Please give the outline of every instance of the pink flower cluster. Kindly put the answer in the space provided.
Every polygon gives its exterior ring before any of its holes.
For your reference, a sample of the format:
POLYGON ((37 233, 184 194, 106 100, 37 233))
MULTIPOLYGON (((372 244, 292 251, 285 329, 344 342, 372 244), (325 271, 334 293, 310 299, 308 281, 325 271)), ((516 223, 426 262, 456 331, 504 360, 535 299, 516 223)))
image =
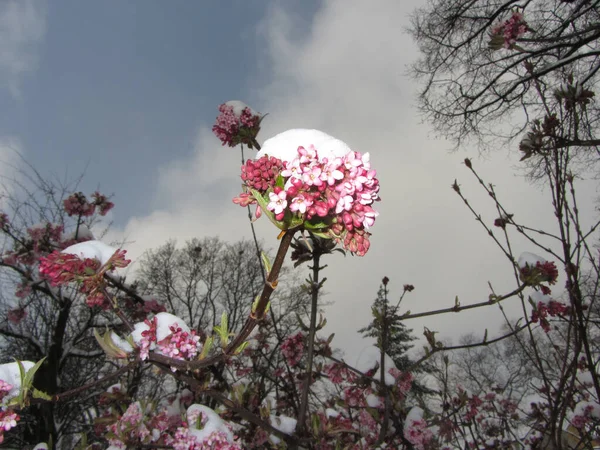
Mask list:
POLYGON ((6 396, 10 393, 14 386, 7 382, 3 380, 0 380, 0 404, 6 396))
POLYGON ((78 282, 80 292, 86 295, 86 303, 91 307, 98 306, 104 309, 110 308, 110 303, 104 292, 105 285, 104 273, 119 268, 125 267, 132 261, 125 259, 126 250, 117 250, 103 266, 97 259, 87 258, 81 258, 76 255, 54 251, 46 257, 40 258, 40 264, 39 271, 45 278, 49 280, 52 286, 59 286, 74 282, 78 282))
POLYGON ((558 270, 554 262, 542 262, 538 261, 534 267, 528 264, 520 268, 520 274, 522 279, 530 285, 536 285, 542 282, 547 282, 551 285, 556 283, 558 276, 558 270))
POLYGON ((332 383, 336 384, 340 384, 345 381, 353 382, 357 377, 354 373, 350 371, 347 367, 342 364, 337 363, 333 363, 324 367, 324 372, 332 383))
POLYGON ((0 410, 0 445, 4 440, 4 432, 8 431, 17 426, 17 421, 21 418, 18 414, 13 411, 9 409, 10 410, 0 410))
POLYGON ((115 422, 107 427, 109 441, 110 445, 120 449, 130 448, 131 444, 148 444, 157 442, 168 428, 168 419, 164 411, 154 416, 147 417, 139 401, 130 404, 121 417, 115 422))
POLYGON ((289 365, 293 367, 297 365, 300 361, 302 357, 304 350, 304 343, 305 337, 302 332, 298 332, 284 340, 281 346, 282 353, 286 360, 289 365))
POLYGON ((389 373, 396 379, 396 386, 398 390, 399 396, 402 399, 404 399, 410 391, 412 387, 413 379, 412 373, 408 372, 403 372, 395 368, 390 368, 389 373))
POLYGON ((107 214, 114 206, 114 204, 108 200, 106 196, 97 192, 92 194, 93 201, 89 202, 87 198, 81 191, 73 194, 63 201, 65 212, 70 216, 88 217, 93 215, 96 211, 97 207, 100 215, 103 216, 107 214))
POLYGON ((152 344, 156 343, 157 317, 153 317, 152 321, 147 319, 143 322, 150 327, 149 329, 141 332, 142 338, 137 344, 140 350, 140 359, 145 361, 148 357, 149 351, 152 345, 152 344))
POLYGON ((197 335, 195 330, 193 330, 189 333, 182 330, 177 324, 170 326, 171 334, 156 344, 157 346, 163 354, 172 358, 181 359, 192 359, 197 355, 200 347, 200 337, 197 335))
POLYGON ((538 302, 537 307, 532 311, 532 315, 531 320, 534 324, 539 322, 542 328, 546 333, 550 331, 551 328, 547 318, 549 316, 554 317, 564 315, 569 313, 570 309, 568 306, 560 302, 551 299, 548 303, 542 302, 538 302))
POLYGON ((201 346, 200 339, 195 330, 191 330, 191 332, 183 331, 181 327, 177 324, 170 325, 169 330, 172 332, 158 342, 157 339, 157 333, 158 321, 156 316, 149 320, 147 319, 143 322, 150 328, 141 332, 142 339, 137 344, 140 350, 140 358, 145 361, 148 357, 148 352, 154 345, 166 356, 177 359, 192 359, 197 355, 201 346))
POLYGON ((427 427, 427 423, 422 419, 411 421, 409 425, 405 430, 405 438, 413 445, 416 450, 425 450, 426 446, 433 438, 433 434, 431 430, 427 427))
POLYGON ((198 440, 194 434, 190 432, 189 428, 181 427, 177 429, 173 438, 167 439, 167 443, 175 450, 202 450, 206 449, 215 450, 242 450, 242 448, 239 444, 230 442, 224 432, 216 430, 204 439, 198 440))
MULTIPOLYGON (((318 150, 311 146, 307 148, 300 146, 297 150, 297 156, 292 161, 280 163, 279 159, 263 157, 242 168, 242 176, 247 188, 253 189, 261 195, 266 207, 274 216, 275 220, 283 223, 282 228, 296 219, 304 221, 305 228, 315 230, 342 243, 347 250, 362 256, 369 250, 369 234, 366 230, 373 225, 378 214, 370 205, 379 200, 379 183, 375 171, 370 168, 369 155, 351 151, 343 157, 327 158, 319 158, 318 150)), ((233 201, 244 206, 257 200, 246 191, 233 201)))
MULTIPOLYGON (((20 418, 19 415, 10 409, 2 409, 0 412, 0 445, 4 440, 4 432, 8 431, 17 426, 17 422, 20 418)), ((10 393, 14 386, 8 383, 3 380, 0 380, 0 402, 2 402, 6 396, 10 393)))
MULTIPOLYGON (((181 427, 177 429, 173 439, 167 440, 167 443, 173 446, 174 450, 199 450, 203 449, 224 450, 243 450, 237 443, 232 443, 226 433, 214 424, 210 425, 214 427, 214 431, 205 436, 200 437, 191 430, 197 429, 202 430, 208 425, 211 420, 207 415, 200 411, 188 411, 187 418, 189 427, 181 427)), ((227 423, 218 424, 228 430, 231 428, 227 423)))
POLYGON ((513 12, 511 17, 508 20, 493 27, 491 33, 493 37, 496 36, 502 37, 503 40, 502 47, 509 49, 515 45, 517 40, 525 34, 529 29, 527 23, 524 19, 522 13, 518 12, 513 12))
POLYGON ((248 107, 244 107, 239 113, 233 105, 228 102, 219 106, 220 113, 212 130, 215 135, 222 143, 222 145, 228 145, 230 148, 240 144, 245 144, 252 148, 260 127, 261 118, 248 107))

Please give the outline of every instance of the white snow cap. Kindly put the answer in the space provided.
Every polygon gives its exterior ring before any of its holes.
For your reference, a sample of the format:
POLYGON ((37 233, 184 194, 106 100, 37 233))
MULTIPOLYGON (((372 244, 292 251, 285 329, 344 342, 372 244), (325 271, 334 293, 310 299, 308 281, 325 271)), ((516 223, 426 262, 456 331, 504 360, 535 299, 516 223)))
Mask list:
POLYGON ((320 159, 326 157, 330 160, 344 156, 351 151, 350 147, 345 143, 319 130, 299 129, 291 129, 275 136, 265 141, 261 149, 256 156, 256 160, 266 155, 272 156, 287 162, 291 161, 298 156, 297 149, 301 146, 308 149, 311 145, 317 150, 320 159))
POLYGON ((367 405, 372 408, 376 408, 381 406, 382 402, 380 397, 373 394, 368 394, 366 398, 367 405))
POLYGON ((116 392, 122 391, 122 387, 121 383, 117 383, 108 387, 106 390, 107 393, 112 394, 116 392))
POLYGON ((325 412, 326 417, 329 418, 335 418, 339 416, 339 412, 331 408, 327 408, 325 412))
POLYGON ((131 353, 133 350, 133 348, 129 342, 122 338, 113 331, 111 331, 110 337, 115 345, 126 353, 131 353))
POLYGON ((535 254, 528 252, 522 252, 518 259, 518 267, 522 269, 527 265, 531 267, 535 267, 537 263, 543 264, 547 262, 545 259, 535 254))
POLYGON ((187 415, 190 434, 194 435, 198 442, 202 443, 206 439, 213 433, 221 431, 225 434, 229 442, 233 443, 233 434, 221 417, 213 410, 206 406, 198 404, 192 404, 187 410, 187 415), (195 429, 195 421, 191 420, 191 415, 195 414, 200 413, 204 414, 206 421, 202 429, 195 429))
POLYGON ((250 110, 253 115, 257 115, 257 114, 254 110, 244 103, 238 100, 232 100, 226 102, 225 105, 230 106, 233 108, 233 112, 235 116, 239 118, 241 116, 244 109, 247 108, 250 110))
MULTIPOLYGON (((3 402, 4 403, 17 396, 19 392, 21 384, 21 379, 19 367, 17 362, 13 362, 0 365, 0 380, 1 380, 13 386, 9 393, 4 397, 3 402)), ((33 367, 35 363, 28 361, 20 361, 25 371, 26 372, 33 367)))
POLYGON ((424 411, 419 406, 414 406, 409 412, 406 417, 404 424, 404 432, 406 435, 408 431, 413 425, 413 423, 422 420, 424 411))
MULTIPOLYGON (((296 427, 297 421, 296 419, 283 415, 277 416, 271 414, 270 421, 271 425, 278 430, 286 434, 292 435, 294 432, 296 427)), ((270 440, 276 445, 280 443, 281 439, 274 435, 270 435, 270 440)))
POLYGON ((544 294, 540 291, 534 291, 534 292, 530 294, 531 299, 533 300, 536 305, 541 302, 542 303, 547 305, 551 301, 554 299, 549 295, 544 294))
MULTIPOLYGON (((374 346, 370 346, 363 349, 356 360, 355 368, 361 372, 364 373, 368 372, 379 365, 381 356, 380 349, 374 346)), ((389 373, 389 369, 396 368, 395 364, 389 355, 384 354, 385 385, 394 385, 396 381, 394 377, 389 373)), ((380 367, 373 376, 374 379, 378 381, 381 379, 380 372, 380 367)))
POLYGON ((103 266, 118 249, 110 246, 109 246, 100 241, 94 240, 83 242, 68 247, 61 252, 63 253, 76 255, 82 259, 90 258, 88 259, 98 259, 103 266))

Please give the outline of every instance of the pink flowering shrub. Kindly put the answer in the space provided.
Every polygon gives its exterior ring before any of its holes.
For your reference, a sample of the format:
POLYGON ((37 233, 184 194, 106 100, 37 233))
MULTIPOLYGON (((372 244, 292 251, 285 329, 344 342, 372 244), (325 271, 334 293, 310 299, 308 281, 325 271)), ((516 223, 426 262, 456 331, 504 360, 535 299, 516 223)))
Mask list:
POLYGON ((220 105, 219 108, 220 113, 212 130, 224 146, 234 147, 241 144, 247 145, 251 149, 255 144, 255 139, 260 129, 261 117, 250 108, 242 103, 237 101, 231 101, 220 105))

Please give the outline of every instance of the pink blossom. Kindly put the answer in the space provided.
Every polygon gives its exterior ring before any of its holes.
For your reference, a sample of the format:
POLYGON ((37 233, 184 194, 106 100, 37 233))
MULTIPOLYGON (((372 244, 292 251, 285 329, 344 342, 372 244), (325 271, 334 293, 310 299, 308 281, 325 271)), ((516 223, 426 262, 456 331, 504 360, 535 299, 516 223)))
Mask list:
POLYGON ((0 380, 0 402, 2 402, 5 397, 10 393, 14 386, 8 383, 3 380, 0 380))
POLYGON ((306 209, 313 204, 312 199, 307 195, 300 194, 293 198, 290 204, 289 209, 293 212, 299 212, 302 214, 306 213, 306 209))
POLYGON ((292 367, 297 365, 300 361, 302 357, 304 349, 304 340, 305 338, 303 332, 299 332, 285 339, 281 346, 281 351, 287 362, 292 367))
POLYGON ((0 443, 4 442, 4 432, 8 431, 15 427, 20 418, 18 414, 13 411, 9 409, 10 410, 0 410, 0 443))
POLYGON ((189 333, 184 331, 177 325, 170 325, 171 334, 157 343, 157 345, 161 352, 167 356, 178 359, 192 359, 198 354, 200 346, 200 337, 195 334, 197 333, 193 330, 189 333))
POLYGON ((502 39, 502 47, 508 49, 513 48, 519 38, 523 36, 529 29, 527 23, 524 19, 522 13, 518 12, 513 12, 511 17, 504 22, 493 27, 491 31, 492 37, 492 45, 494 49, 499 48, 495 46, 494 40, 496 36, 502 39))
POLYGON ((270 192, 269 195, 270 202, 267 206, 268 209, 276 214, 281 214, 287 206, 287 200, 286 202, 287 195, 285 191, 282 190, 277 193, 273 192, 270 192))
POLYGON ((99 215, 104 216, 114 207, 114 203, 110 202, 106 196, 97 191, 92 194, 92 197, 94 200, 93 204, 99 209, 99 215))
POLYGON ((414 446, 416 450, 425 450, 427 444, 433 437, 433 433, 427 427, 427 423, 422 419, 417 420, 412 420, 409 425, 409 426, 405 428, 405 438, 414 446))
POLYGON ((240 144, 245 144, 252 148, 256 137, 260 129, 261 116, 253 112, 250 108, 246 106, 239 110, 237 102, 228 102, 219 106, 220 115, 216 118, 216 122, 212 129, 213 132, 224 146, 234 147, 240 144), (235 106, 231 103, 236 103, 235 106))
POLYGON ((79 283, 79 291, 86 295, 87 303, 90 307, 99 306, 107 310, 110 306, 109 299, 105 297, 104 290, 106 283, 104 279, 104 274, 117 268, 122 268, 127 266, 132 261, 125 259, 126 250, 117 250, 108 260, 103 266, 99 260, 90 258, 81 258, 77 255, 55 251, 45 257, 40 258, 39 272, 48 280, 52 286, 59 286, 74 282, 79 283))
POLYGON ((95 211, 95 205, 89 202, 86 197, 82 192, 78 192, 73 194, 63 201, 64 208, 66 213, 70 216, 80 216, 85 217, 93 215, 95 211))

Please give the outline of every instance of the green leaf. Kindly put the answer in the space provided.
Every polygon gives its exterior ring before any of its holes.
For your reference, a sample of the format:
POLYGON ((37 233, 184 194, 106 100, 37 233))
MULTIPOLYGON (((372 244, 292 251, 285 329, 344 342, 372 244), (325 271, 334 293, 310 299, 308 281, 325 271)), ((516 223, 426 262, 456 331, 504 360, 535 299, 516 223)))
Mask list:
POLYGON ((326 233, 315 230, 310 230, 311 233, 315 236, 321 238, 328 239, 332 239, 332 237, 328 232, 326 233))
MULTIPOLYGON (((31 386, 32 386, 34 377, 36 373, 43 363, 45 361, 46 357, 44 357, 39 361, 30 369, 27 372, 25 376, 25 384, 28 390, 31 386)), ((22 367, 22 365, 20 361, 19 362, 20 370, 22 367)))
POLYGON ((25 394, 26 389, 25 380, 26 373, 21 361, 17 360, 16 360, 18 368, 19 368, 20 375, 21 387, 19 390, 19 394, 18 399, 19 405, 23 405, 25 394))
POLYGON ((249 344, 249 341, 245 341, 235 350, 234 355, 237 355, 241 353, 246 349, 249 344))
POLYGON ((201 360, 207 357, 212 347, 214 340, 212 336, 208 336, 203 345, 202 351, 198 357, 198 360, 201 360))
POLYGON ((268 257, 265 253, 261 251, 261 259, 267 273, 267 274, 270 273, 271 269, 272 269, 272 265, 268 257))
POLYGON ((331 223, 325 221, 321 221, 315 222, 308 221, 306 222, 305 223, 305 228, 310 231, 313 232, 313 230, 319 230, 326 229, 330 227, 331 223))
POLYGON ((257 313, 256 312, 256 309, 258 305, 259 301, 261 297, 261 296, 259 293, 255 298, 255 299, 252 305, 251 312, 253 314, 257 313))
POLYGON ((285 185, 285 180, 283 176, 279 175, 278 175, 276 179, 275 185, 280 188, 283 189, 285 185))
POLYGON ((52 400, 52 396, 49 395, 44 392, 34 388, 32 392, 33 397, 35 398, 42 399, 50 401, 52 400))
POLYGON ((279 221, 277 221, 273 212, 269 211, 267 207, 268 203, 264 198, 260 192, 254 189, 250 188, 251 193, 256 200, 262 211, 276 227, 283 230, 282 225, 279 221))
POLYGON ((228 328, 228 321, 227 314, 224 310, 221 317, 221 322, 220 326, 215 326, 214 330, 220 337, 222 347, 226 347, 229 341, 229 336, 230 334, 228 328))

